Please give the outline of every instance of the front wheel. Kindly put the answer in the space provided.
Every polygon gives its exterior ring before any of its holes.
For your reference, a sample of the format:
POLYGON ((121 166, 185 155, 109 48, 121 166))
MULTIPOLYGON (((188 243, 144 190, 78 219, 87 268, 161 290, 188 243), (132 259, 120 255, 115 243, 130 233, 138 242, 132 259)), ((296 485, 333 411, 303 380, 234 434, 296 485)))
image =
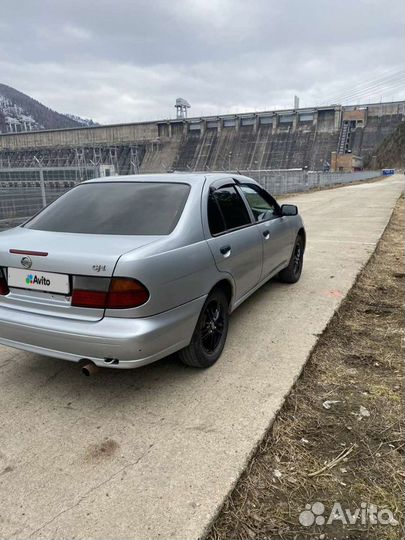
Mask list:
POLYGON ((289 264, 288 266, 279 273, 280 280, 286 283, 296 283, 300 278, 302 271, 303 264, 304 246, 304 242, 302 236, 298 234, 296 240, 289 264))
POLYGON ((211 292, 208 296, 201 311, 190 345, 179 352, 180 359, 185 364, 192 367, 205 368, 211 367, 219 358, 223 350, 227 336, 229 321, 229 304, 226 296, 222 290, 218 289, 211 292))

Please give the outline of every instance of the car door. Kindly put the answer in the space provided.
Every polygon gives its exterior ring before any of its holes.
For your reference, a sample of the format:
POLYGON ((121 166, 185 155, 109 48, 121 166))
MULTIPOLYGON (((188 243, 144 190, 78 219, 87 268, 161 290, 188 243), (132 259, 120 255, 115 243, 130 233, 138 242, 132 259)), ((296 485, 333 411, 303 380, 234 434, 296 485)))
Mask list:
POLYGON ((239 300, 258 284, 262 271, 262 242, 258 228, 254 225, 253 218, 240 194, 236 189, 234 182, 231 180, 218 186, 212 185, 209 191, 207 202, 207 221, 209 229, 208 243, 214 258, 217 268, 232 275, 235 283, 235 301, 239 300))
POLYGON ((280 207, 270 195, 258 185, 253 184, 241 184, 238 186, 247 202, 253 214, 263 245, 263 263, 261 279, 265 279, 265 277, 275 273, 287 264, 291 256, 292 238, 293 233, 288 221, 288 217, 281 217, 280 207))

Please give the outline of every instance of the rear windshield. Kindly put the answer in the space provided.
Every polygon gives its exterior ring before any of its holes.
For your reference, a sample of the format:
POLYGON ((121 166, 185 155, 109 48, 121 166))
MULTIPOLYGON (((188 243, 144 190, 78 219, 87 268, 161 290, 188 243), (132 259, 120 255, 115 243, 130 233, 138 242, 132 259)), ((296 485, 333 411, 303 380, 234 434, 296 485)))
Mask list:
POLYGON ((167 235, 174 229, 180 217, 186 202, 190 189, 190 185, 178 183, 111 182, 101 183, 83 184, 73 189, 61 197, 28 222, 25 227, 31 229, 46 231, 97 234, 132 235, 167 235))

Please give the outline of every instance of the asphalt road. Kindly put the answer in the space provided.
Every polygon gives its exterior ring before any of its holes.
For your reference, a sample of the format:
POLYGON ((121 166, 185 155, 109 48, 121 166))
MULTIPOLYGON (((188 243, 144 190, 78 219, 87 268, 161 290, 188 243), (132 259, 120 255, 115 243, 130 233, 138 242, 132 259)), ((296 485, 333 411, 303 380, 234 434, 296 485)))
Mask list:
POLYGON ((172 357, 150 366, 132 371, 105 371, 93 378, 84 378, 76 365, 0 347, 0 538, 92 538, 181 539, 196 538, 203 533, 243 469, 249 456, 269 425, 303 366, 315 342, 373 251, 390 217, 392 209, 404 186, 403 177, 398 175, 384 180, 295 196, 290 199, 299 206, 307 226, 308 242, 303 275, 300 282, 292 286, 273 282, 266 285, 237 310, 232 317, 227 347, 219 363, 207 371, 186 369, 172 357))

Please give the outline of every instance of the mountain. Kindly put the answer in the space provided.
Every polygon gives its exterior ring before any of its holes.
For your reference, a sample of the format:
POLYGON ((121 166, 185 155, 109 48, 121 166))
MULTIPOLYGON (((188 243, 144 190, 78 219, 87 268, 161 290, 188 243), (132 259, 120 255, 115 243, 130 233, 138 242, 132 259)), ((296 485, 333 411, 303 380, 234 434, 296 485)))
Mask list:
POLYGON ((65 116, 79 123, 81 127, 88 127, 101 125, 91 120, 93 119, 82 118, 78 116, 69 114, 66 114, 65 116))
POLYGON ((7 85, 0 83, 0 133, 18 132, 47 129, 70 128, 99 125, 90 120, 81 118, 77 116, 61 114, 45 106, 36 100, 25 94, 7 85))

